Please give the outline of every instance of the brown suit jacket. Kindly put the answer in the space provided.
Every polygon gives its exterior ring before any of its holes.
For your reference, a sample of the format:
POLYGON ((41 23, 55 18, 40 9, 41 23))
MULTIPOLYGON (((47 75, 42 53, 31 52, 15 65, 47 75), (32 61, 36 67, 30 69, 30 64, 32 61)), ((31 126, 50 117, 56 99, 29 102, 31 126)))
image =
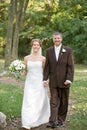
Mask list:
MULTIPOLYGON (((50 87, 54 87, 65 88, 64 83, 66 80, 70 80, 71 82, 73 81, 74 69, 74 62, 73 58, 72 49, 68 47, 62 45, 61 48, 59 55, 58 61, 56 61, 56 59, 54 47, 50 47, 47 51, 46 56, 46 62, 44 70, 44 76, 43 80, 47 80, 49 77, 49 85, 50 87)), ((67 85, 67 87, 66 88, 70 86, 71 85, 67 85)))

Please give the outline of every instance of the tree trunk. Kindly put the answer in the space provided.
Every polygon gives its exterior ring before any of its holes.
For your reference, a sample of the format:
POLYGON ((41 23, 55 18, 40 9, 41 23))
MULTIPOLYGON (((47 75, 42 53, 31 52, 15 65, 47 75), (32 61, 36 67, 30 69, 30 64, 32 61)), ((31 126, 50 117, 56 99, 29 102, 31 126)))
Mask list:
POLYGON ((9 13, 8 16, 9 14, 8 18, 8 22, 7 37, 7 41, 5 51, 5 68, 7 68, 11 62, 12 61, 18 58, 18 48, 19 38, 19 34, 21 26, 22 23, 24 18, 25 14, 28 4, 29 0, 18 0, 20 1, 16 0, 11 0, 10 3, 9 13))
POLYGON ((11 59, 14 60, 18 58, 18 48, 19 36, 18 37, 19 33, 19 27, 16 25, 13 39, 13 45, 12 50, 11 59))
POLYGON ((8 23, 7 34, 7 38, 5 50, 5 67, 6 67, 10 64, 11 60, 11 55, 12 45, 12 41, 13 37, 12 39, 13 35, 13 19, 14 21, 13 14, 13 4, 14 6, 13 1, 11 1, 9 9, 8 18, 8 23))

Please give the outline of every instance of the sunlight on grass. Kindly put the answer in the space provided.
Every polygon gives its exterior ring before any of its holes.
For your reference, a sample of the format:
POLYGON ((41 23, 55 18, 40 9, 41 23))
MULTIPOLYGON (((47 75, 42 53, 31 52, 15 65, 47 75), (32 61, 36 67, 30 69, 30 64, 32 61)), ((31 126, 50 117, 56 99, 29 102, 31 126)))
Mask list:
POLYGON ((0 59, 0 64, 5 62, 4 59, 0 59))
POLYGON ((9 92, 5 91, 7 90, 0 89, 0 93, 4 94, 9 92))
POLYGON ((79 70, 79 71, 83 70, 87 70, 87 65, 77 64, 75 64, 75 71, 79 70))

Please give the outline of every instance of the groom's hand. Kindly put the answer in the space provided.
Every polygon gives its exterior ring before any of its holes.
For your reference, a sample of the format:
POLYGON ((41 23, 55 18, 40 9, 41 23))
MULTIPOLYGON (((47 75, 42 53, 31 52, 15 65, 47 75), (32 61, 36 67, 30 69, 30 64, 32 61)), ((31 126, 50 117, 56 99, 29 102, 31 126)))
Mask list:
POLYGON ((71 81, 70 80, 66 80, 64 83, 65 87, 66 86, 69 84, 71 84, 71 81))
POLYGON ((43 83, 44 87, 48 87, 48 81, 43 81, 43 83))

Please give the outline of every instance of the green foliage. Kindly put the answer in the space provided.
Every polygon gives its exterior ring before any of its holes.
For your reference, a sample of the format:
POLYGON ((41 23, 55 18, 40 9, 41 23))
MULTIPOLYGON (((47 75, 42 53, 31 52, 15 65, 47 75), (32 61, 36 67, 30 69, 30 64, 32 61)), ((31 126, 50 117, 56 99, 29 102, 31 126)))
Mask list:
POLYGON ((52 36, 53 32, 58 31, 62 32, 64 37, 63 42, 64 45, 67 45, 73 48, 75 62, 78 63, 87 63, 86 55, 87 51, 87 19, 86 15, 87 11, 86 1, 85 0, 81 1, 82 0, 68 1, 68 0, 65 2, 63 1, 58 4, 58 2, 56 1, 52 1, 48 3, 46 2, 47 1, 38 3, 36 2, 34 3, 34 7, 33 5, 28 8, 26 17, 25 22, 26 23, 23 30, 21 34, 21 38, 25 38, 25 40, 27 36, 31 42, 32 37, 33 38, 39 37, 43 42, 43 53, 45 56, 46 49, 52 45, 53 45, 52 40, 52 36), (39 9, 36 8, 39 7, 39 9), (27 19, 27 23, 26 21, 27 19), (82 53, 83 52, 85 53, 82 53))
POLYGON ((4 51, 6 42, 6 38, 7 24, 8 10, 8 3, 3 1, 4 2, 0 2, 0 57, 3 57, 4 55, 4 51))
POLYGON ((0 48, 0 56, 4 55, 4 49, 2 48, 0 48))
MULTIPOLYGON (((45 55, 46 49, 52 45, 53 45, 52 39, 52 35, 55 31, 59 31, 63 33, 63 44, 72 47, 74 54, 75 63, 82 63, 87 64, 87 55, 86 57, 87 51, 87 8, 87 1, 85 0, 73 0, 75 1, 67 0, 58 0, 60 1, 54 0, 49 1, 45 0, 44 1, 40 0, 36 0, 34 1, 30 0, 29 3, 27 10, 26 16, 21 29, 19 45, 19 56, 24 56, 28 54, 29 54, 31 45, 30 44, 31 40, 34 38, 40 38, 43 42, 43 55, 45 55)), ((5 15, 1 15, 0 26, 1 34, 0 41, 3 41, 4 44, 5 42, 6 28, 7 12, 8 3, 4 2, 4 4, 1 4, 2 8, 3 8, 2 13, 5 15)))
POLYGON ((10 5, 6 2, 1 2, 0 5, 0 44, 2 47, 5 43, 6 32, 7 28, 6 30, 7 27, 7 23, 8 11, 8 5, 10 5))
POLYGON ((87 60, 86 58, 87 48, 86 50, 87 46, 87 15, 86 17, 87 11, 87 7, 85 6, 86 2, 85 0, 84 3, 81 1, 77 1, 69 2, 68 4, 68 0, 65 6, 66 7, 67 3, 69 8, 63 8, 61 11, 61 6, 59 11, 60 12, 58 12, 52 16, 53 29, 54 27, 56 31, 57 30, 58 30, 62 32, 64 36, 63 44, 67 45, 72 47, 74 52, 75 60, 76 63, 87 63, 86 60, 87 60), (82 53, 83 52, 85 53, 82 53))

